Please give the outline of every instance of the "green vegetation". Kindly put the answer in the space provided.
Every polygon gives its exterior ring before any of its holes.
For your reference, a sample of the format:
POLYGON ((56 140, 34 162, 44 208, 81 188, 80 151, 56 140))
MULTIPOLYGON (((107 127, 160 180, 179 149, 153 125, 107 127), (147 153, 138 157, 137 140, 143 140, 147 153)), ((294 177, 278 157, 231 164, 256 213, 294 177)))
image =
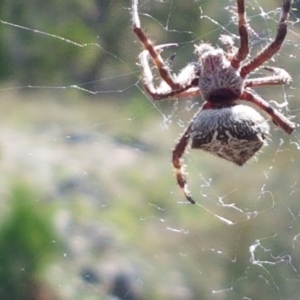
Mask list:
POLYGON ((1 222, 0 233, 0 299, 10 299, 15 300, 22 299, 26 300, 41 299, 40 297, 51 294, 43 284, 41 277, 45 269, 45 264, 54 258, 54 254, 59 248, 59 244, 51 224, 49 214, 40 200, 29 191, 28 188, 19 184, 12 188, 9 202, 9 206, 4 217, 1 222))

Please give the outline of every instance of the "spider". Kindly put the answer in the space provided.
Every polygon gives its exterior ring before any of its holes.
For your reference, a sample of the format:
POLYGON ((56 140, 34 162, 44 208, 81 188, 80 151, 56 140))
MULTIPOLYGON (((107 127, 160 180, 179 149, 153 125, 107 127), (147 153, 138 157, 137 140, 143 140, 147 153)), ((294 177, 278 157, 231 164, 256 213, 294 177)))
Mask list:
POLYGON ((169 63, 164 61, 161 56, 161 52, 167 47, 176 46, 178 44, 167 44, 155 46, 141 27, 138 11, 138 0, 132 0, 132 10, 133 30, 144 48, 139 57, 139 62, 142 68, 142 80, 146 91, 153 100, 161 100, 167 98, 174 98, 178 99, 191 97, 202 96, 204 103, 200 109, 193 118, 178 141, 172 153, 172 162, 176 171, 177 183, 182 190, 187 200, 194 204, 195 202, 188 189, 181 159, 190 141, 191 141, 191 148, 204 150, 241 166, 249 159, 264 145, 269 134, 269 126, 264 118, 255 110, 249 106, 236 103, 240 100, 250 102, 265 112, 277 126, 283 129, 286 133, 291 134, 297 125, 292 122, 254 92, 251 88, 270 85, 278 85, 288 83, 291 79, 289 75, 285 70, 275 67, 263 67, 266 71, 270 72, 270 76, 255 78, 248 78, 248 75, 274 56, 279 51, 287 32, 287 21, 292 2, 292 0, 282 0, 281 13, 275 38, 252 59, 248 59, 249 50, 247 25, 244 0, 237 0, 238 28, 240 40, 238 49, 235 47, 231 37, 223 35, 220 38, 221 43, 225 46, 225 50, 214 47, 206 43, 195 45, 195 52, 196 60, 185 67, 176 75, 170 70, 169 63), (161 83, 156 88, 153 80, 153 75, 149 63, 150 56, 161 78, 161 83))

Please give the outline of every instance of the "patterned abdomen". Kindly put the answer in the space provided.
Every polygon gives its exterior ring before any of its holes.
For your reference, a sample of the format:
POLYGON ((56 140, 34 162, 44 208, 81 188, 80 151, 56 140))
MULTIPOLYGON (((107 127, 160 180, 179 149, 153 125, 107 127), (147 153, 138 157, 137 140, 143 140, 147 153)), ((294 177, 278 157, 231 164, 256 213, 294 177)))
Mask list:
POLYGON ((205 150, 217 156, 233 162, 239 165, 243 165, 248 160, 264 145, 269 134, 269 126, 264 118, 255 110, 249 106, 241 105, 230 106, 230 107, 211 109, 204 109, 199 112, 194 119, 192 124, 191 131, 192 148, 205 150))

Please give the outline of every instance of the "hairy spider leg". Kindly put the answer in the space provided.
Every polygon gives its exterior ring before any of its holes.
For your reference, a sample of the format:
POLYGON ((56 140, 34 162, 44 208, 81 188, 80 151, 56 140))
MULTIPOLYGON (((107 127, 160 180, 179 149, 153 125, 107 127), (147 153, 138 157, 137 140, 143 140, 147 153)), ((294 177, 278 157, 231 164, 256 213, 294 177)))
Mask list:
POLYGON ((146 50, 148 50, 150 56, 152 57, 153 61, 157 68, 162 79, 174 90, 176 90, 180 88, 180 84, 176 83, 168 67, 164 62, 161 56, 158 51, 154 47, 152 42, 147 36, 141 27, 140 21, 138 13, 138 0, 132 0, 132 24, 134 33, 136 34, 139 39, 146 50))
MULTIPOLYGON (((167 97, 168 93, 172 92, 172 89, 170 88, 164 93, 163 94, 158 92, 154 85, 153 80, 153 76, 149 63, 149 50, 145 50, 140 53, 139 58, 140 63, 142 67, 143 76, 143 80, 144 86, 147 92, 151 95, 154 100, 159 100, 167 97)), ((177 46, 177 44, 165 44, 163 45, 159 45, 154 47, 154 50, 158 53, 159 53, 166 47, 177 46)))
MULTIPOLYGON (((162 87, 155 88, 153 81, 153 75, 149 63, 149 54, 148 50, 145 50, 140 53, 139 58, 140 63, 142 67, 143 77, 143 81, 145 89, 150 96, 155 100, 160 100, 168 98, 172 98, 176 97, 177 98, 194 97, 200 95, 200 91, 198 85, 198 80, 196 83, 193 81, 189 82, 179 82, 180 88, 173 90, 170 88, 166 88, 166 86, 162 87)), ((154 48, 158 53, 167 47, 177 46, 177 43, 171 43, 165 44, 155 46, 154 48)))
POLYGON ((292 122, 288 119, 285 116, 275 109, 272 106, 259 96, 253 93, 246 89, 240 97, 241 101, 242 100, 248 101, 256 105, 268 114, 272 119, 274 123, 283 129, 286 133, 291 134, 295 128, 296 127, 295 123, 292 122))
POLYGON ((231 61, 231 66, 236 69, 240 68, 240 63, 244 60, 245 60, 249 52, 248 39, 248 35, 246 18, 244 0, 237 0, 238 22, 238 27, 240 39, 240 44, 239 48, 236 53, 233 57, 231 61))
POLYGON ((289 83, 292 79, 288 73, 288 72, 283 69, 274 67, 264 67, 262 68, 268 71, 273 72, 273 75, 269 76, 247 79, 245 81, 245 87, 256 87, 274 85, 280 85, 284 84, 289 83))
POLYGON ((183 169, 181 162, 181 158, 183 155, 188 144, 190 138, 190 134, 192 125, 192 121, 189 126, 186 129, 180 138, 174 149, 172 153, 173 154, 172 161, 174 167, 176 172, 176 176, 179 187, 182 189, 185 196, 187 200, 193 204, 195 204, 195 202, 192 197, 188 189, 186 178, 184 174, 183 169))
POLYGON ((268 45, 254 58, 244 65, 241 69, 240 73, 242 78, 244 78, 251 72, 268 60, 278 52, 283 42, 287 32, 287 20, 291 6, 292 0, 283 0, 280 19, 279 22, 276 35, 274 41, 268 45))
POLYGON ((135 33, 145 49, 139 56, 140 62, 143 68, 143 76, 145 89, 154 100, 160 100, 166 98, 176 97, 180 98, 187 97, 192 97, 200 94, 198 84, 194 84, 196 82, 186 83, 177 82, 170 70, 168 66, 161 57, 160 53, 163 48, 178 45, 176 44, 167 44, 156 46, 154 46, 151 40, 147 36, 141 27, 140 21, 138 13, 138 0, 132 0, 132 24, 134 33, 135 33), (150 55, 162 79, 170 88, 170 89, 159 90, 154 86, 153 81, 153 77, 148 61, 149 55, 150 55))

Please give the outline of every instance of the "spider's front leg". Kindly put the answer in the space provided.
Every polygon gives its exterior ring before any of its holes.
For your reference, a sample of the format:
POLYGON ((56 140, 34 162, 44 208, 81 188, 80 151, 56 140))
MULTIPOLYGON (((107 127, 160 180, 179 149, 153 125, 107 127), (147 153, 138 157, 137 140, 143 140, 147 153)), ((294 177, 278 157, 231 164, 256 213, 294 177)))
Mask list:
MULTIPOLYGON (((152 98, 154 100, 159 100, 169 98, 183 98, 199 96, 200 92, 198 82, 197 71, 195 70, 196 66, 192 64, 188 64, 176 77, 176 81, 180 86, 178 89, 174 90, 169 87, 165 81, 162 81, 160 85, 157 87, 154 86, 154 81, 152 72, 149 63, 149 54, 148 50, 144 50, 139 54, 139 59, 142 69, 144 87, 147 92, 152 98)), ((178 46, 174 42, 173 43, 160 45, 154 47, 156 51, 160 52, 167 47, 178 46)))
MULTIPOLYGON (((142 68, 142 78, 144 85, 144 87, 148 94, 155 100, 160 100, 166 98, 172 91, 171 87, 164 81, 162 81, 161 86, 157 88, 154 85, 154 80, 152 72, 149 63, 149 50, 145 50, 140 53, 139 57, 139 61, 142 68)), ((155 46, 154 49, 159 53, 166 47, 177 46, 177 44, 165 44, 163 45, 155 46)))
POLYGON ((170 98, 174 97, 179 98, 196 96, 200 94, 197 76, 194 65, 187 65, 178 76, 173 75, 167 63, 162 58, 160 54, 164 48, 178 45, 176 43, 154 46, 151 40, 147 36, 141 27, 138 11, 138 0, 132 0, 132 18, 133 30, 142 44, 145 50, 140 54, 139 58, 143 71, 143 79, 146 91, 155 100, 160 100, 166 98, 170 98), (153 77, 149 63, 149 56, 151 57, 162 79, 161 85, 157 88, 154 86, 153 77))
POLYGON ((150 56, 152 57, 153 61, 157 68, 163 80, 168 84, 171 89, 176 90, 181 86, 177 83, 176 83, 168 67, 163 60, 160 54, 155 48, 152 42, 147 36, 141 27, 140 21, 138 13, 138 0, 132 0, 132 24, 134 33, 135 33, 146 50, 148 50, 150 56))
POLYGON ((296 127, 296 124, 288 119, 282 114, 271 106, 267 102, 257 95, 253 93, 248 90, 245 90, 239 99, 242 100, 248 101, 254 104, 266 112, 271 118, 275 124, 283 129, 286 133, 291 134, 296 127))
POLYGON ((187 200, 193 204, 195 204, 195 202, 192 197, 188 189, 186 178, 184 174, 183 169, 181 162, 181 157, 182 157, 189 142, 192 123, 190 123, 190 124, 185 131, 179 140, 174 149, 173 152, 172 162, 175 168, 176 172, 177 183, 183 191, 184 194, 187 200))
POLYGON ((241 69, 240 73, 243 78, 246 78, 246 76, 267 61, 279 51, 287 33, 287 21, 292 4, 293 0, 282 0, 281 14, 278 26, 276 35, 274 41, 268 45, 254 58, 245 64, 241 69))
POLYGON ((249 52, 248 39, 248 34, 246 17, 245 10, 244 0, 237 0, 238 20, 238 25, 240 40, 240 45, 236 53, 233 57, 231 61, 231 64, 233 68, 237 69, 240 67, 240 63, 244 60, 245 60, 249 52))

